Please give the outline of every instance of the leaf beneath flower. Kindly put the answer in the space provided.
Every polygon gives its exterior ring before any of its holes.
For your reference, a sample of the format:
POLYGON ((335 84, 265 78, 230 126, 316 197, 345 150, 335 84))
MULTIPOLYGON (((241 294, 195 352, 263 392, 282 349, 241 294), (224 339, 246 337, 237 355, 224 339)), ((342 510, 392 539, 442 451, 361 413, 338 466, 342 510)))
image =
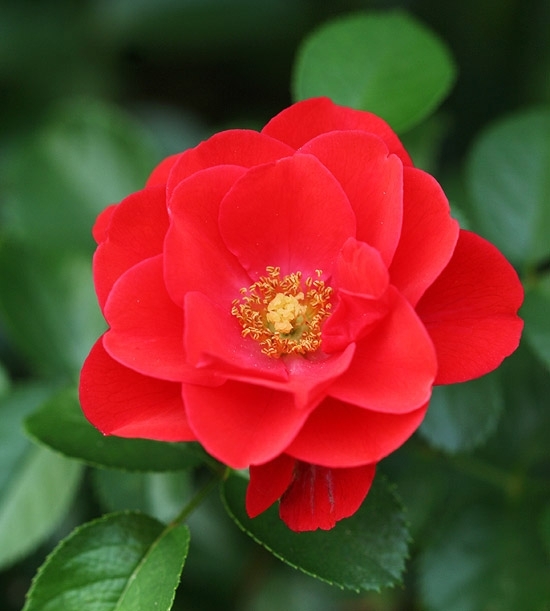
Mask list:
POLYGON ((550 280, 526 292, 524 306, 520 312, 525 322, 525 336, 530 346, 541 360, 545 363, 546 367, 550 369, 550 280))
POLYGON ((498 376, 494 374, 461 384, 435 387, 426 416, 419 430, 420 435, 434 447, 452 453, 471 450, 480 445, 494 432, 503 408, 503 398, 498 376))
POLYGON ((442 536, 420 556, 420 588, 426 609, 450 611, 477 611, 481 609, 497 609, 501 611, 516 611, 520 609, 542 611, 550 598, 550 582, 548 571, 548 558, 539 538, 537 513, 530 503, 504 512, 501 507, 491 508, 472 507, 460 516, 449 516, 451 523, 442 536))
POLYGON ((185 469, 196 466, 202 462, 204 454, 197 444, 160 442, 142 439, 129 439, 112 436, 104 436, 87 421, 81 410, 75 390, 69 387, 45 403, 41 408, 27 419, 25 425, 28 433, 42 443, 67 456, 81 460, 91 465, 115 468, 121 468, 133 471, 172 471, 185 469))
POLYGON ((0 463, 2 467, 0 471, 0 567, 5 567, 27 554, 47 538, 58 525, 70 506, 78 487, 82 470, 80 465, 44 448, 38 447, 24 437, 22 430, 22 419, 50 393, 51 389, 44 386, 31 385, 14 390, 0 401, 0 463))
POLYGON ((409 536, 401 505, 385 480, 378 476, 362 506, 355 515, 338 523, 332 530, 296 533, 288 529, 280 519, 276 504, 254 519, 248 518, 245 509, 245 496, 247 481, 236 475, 230 477, 223 486, 222 499, 229 514, 242 530, 276 556, 291 566, 330 584, 356 591, 377 590, 400 583, 408 551, 409 536))
POLYGON ((100 609, 104 611, 168 611, 172 606, 174 595, 187 554, 189 543, 189 531, 185 525, 169 527, 143 514, 109 514, 77 529, 57 547, 41 568, 29 592, 24 611, 82 611, 86 609, 100 609))

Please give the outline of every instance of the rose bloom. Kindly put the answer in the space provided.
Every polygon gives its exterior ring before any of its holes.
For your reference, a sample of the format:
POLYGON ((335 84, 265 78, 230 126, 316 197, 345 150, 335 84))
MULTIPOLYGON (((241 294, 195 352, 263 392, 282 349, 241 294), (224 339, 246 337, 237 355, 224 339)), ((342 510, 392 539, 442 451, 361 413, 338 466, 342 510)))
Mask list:
POLYGON ((194 148, 168 158, 153 170, 145 188, 101 212, 93 229, 98 246, 93 261, 96 292, 109 328, 93 347, 81 371, 80 398, 85 415, 103 434, 169 441, 198 441, 214 458, 235 469, 250 468, 246 507, 252 518, 278 501, 281 519, 294 531, 332 528, 338 520, 355 514, 372 484, 376 463, 402 445, 423 421, 434 385, 467 381, 495 369, 518 345, 523 324, 516 314, 524 295, 515 271, 496 248, 476 234, 462 230, 451 217, 447 199, 435 178, 416 168, 392 129, 376 115, 335 105, 327 98, 299 101, 273 118, 261 132, 240 129, 220 132, 194 148))

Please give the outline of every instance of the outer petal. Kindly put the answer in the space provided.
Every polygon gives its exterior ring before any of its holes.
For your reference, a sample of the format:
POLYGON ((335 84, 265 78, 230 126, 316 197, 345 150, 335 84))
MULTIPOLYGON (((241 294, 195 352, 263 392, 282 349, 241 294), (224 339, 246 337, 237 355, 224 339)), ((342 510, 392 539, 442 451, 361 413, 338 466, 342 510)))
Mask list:
POLYGON ((377 462, 401 446, 415 431, 421 423, 428 407, 428 403, 416 410, 405 414, 391 414, 376 412, 328 398, 313 411, 295 439, 285 450, 288 454, 300 460, 328 467, 352 467, 364 464, 377 462))
POLYGON ((379 251, 385 264, 389 265, 396 249, 401 232, 403 200, 403 166, 401 160, 395 155, 388 156, 388 148, 380 138, 372 134, 358 131, 342 131, 319 135, 302 147, 299 152, 313 154, 324 164, 341 184, 353 208, 357 223, 357 239, 368 243, 379 251))
POLYGON ((177 304, 183 306, 185 294, 190 291, 199 291, 204 293, 217 303, 221 301, 228 304, 239 295, 239 289, 251 284, 250 279, 232 253, 227 250, 219 233, 218 220, 220 203, 230 187, 246 171, 242 168, 225 165, 201 171, 181 183, 175 191, 170 203, 171 224, 166 237, 165 248, 165 278, 170 295, 177 304))
POLYGON ((293 154, 294 150, 279 141, 268 136, 251 130, 234 129, 220 132, 192 149, 187 150, 180 156, 172 170, 167 183, 167 193, 169 197, 180 182, 191 175, 201 170, 220 165, 234 165, 249 168, 276 160, 293 154))
POLYGON ((354 359, 345 374, 335 381, 328 391, 329 395, 348 403, 376 411, 399 414, 410 412, 424 405, 430 398, 432 386, 437 370, 437 364, 435 352, 432 342, 426 330, 408 302, 393 289, 393 306, 389 314, 376 326, 374 330, 358 343, 354 359))
POLYGON ((108 228, 110 224, 111 218, 114 212, 117 207, 117 204, 112 204, 103 210, 97 217, 92 230, 93 237, 97 244, 99 244, 106 240, 108 236, 108 228))
POLYGON ((410 302, 414 306, 427 288, 441 272, 450 260, 458 237, 459 227, 457 222, 451 218, 447 199, 440 186, 434 178, 422 171, 414 168, 404 168, 404 213, 401 237, 390 268, 391 281, 410 302))
POLYGON ((181 384, 163 381, 141 375, 117 363, 104 351, 101 337, 91 351, 83 366, 80 381, 80 400, 84 414, 93 425, 105 434, 126 437, 138 437, 166 441, 191 441, 196 439, 188 425, 185 411, 181 396, 181 384))
POLYGON ((334 527, 337 521, 352 515, 358 510, 369 490, 375 475, 375 465, 366 465, 359 467, 343 469, 326 468, 304 463, 298 463, 295 469, 294 480, 281 499, 279 511, 281 519, 294 531, 310 531, 318 529, 328 530, 334 527))
POLYGON ((99 245, 94 255, 93 268, 96 291, 100 305, 103 308, 108 295, 115 281, 129 268, 145 259, 162 253, 164 239, 168 226, 168 217, 165 202, 165 191, 163 187, 151 187, 133 194, 126 198, 113 210, 107 232, 107 239, 99 245))
POLYGON ((349 237, 355 235, 355 217, 347 197, 339 184, 326 168, 314 156, 298 154, 274 163, 261 166, 251 170, 237 182, 224 199, 220 208, 220 231, 226 244, 254 279, 264 274, 267 266, 279 266, 283 274, 301 271, 306 275, 314 275, 317 268, 329 273, 343 242, 349 237))
POLYGON ((197 437, 208 452, 222 462, 236 469, 245 468, 252 464, 267 462, 282 453, 301 427, 308 415, 309 411, 296 409, 292 395, 249 384, 228 381, 222 386, 214 388, 183 384, 183 396, 190 425, 197 437))
POLYGON ((104 336, 104 347, 111 356, 120 363, 143 374, 170 381, 182 381, 186 365, 183 352, 183 311, 172 302, 168 295, 164 284, 162 268, 162 254, 138 264, 123 274, 115 284, 110 294, 105 307, 105 316, 111 328, 104 336))
POLYGON ((280 498, 289 486, 292 481, 296 460, 284 454, 282 454, 271 461, 260 465, 251 465, 249 470, 250 472, 250 480, 246 494, 246 509, 248 514, 251 518, 255 517, 267 509, 280 498))
POLYGON ((168 177, 174 165, 178 160, 182 153, 178 153, 170 156, 164 159, 156 166, 146 182, 146 186, 166 185, 168 177))
POLYGON ((330 99, 321 97, 305 100, 294 104, 277 115, 267 123, 262 132, 280 140, 297 149, 313 138, 323 133, 340 130, 359 130, 374 134, 381 138, 387 145, 390 153, 395 153, 402 160, 405 165, 412 165, 411 159, 399 140, 397 136, 386 122, 374 114, 367 112, 336 105, 330 99))
POLYGON ((439 277, 426 292, 418 304, 417 312, 424 323, 437 350, 439 369, 435 384, 449 384, 469 380, 485 374, 499 366, 501 362, 517 348, 524 323, 516 314, 523 301, 523 289, 514 269, 494 246, 479 236, 462 230, 451 261, 439 277))

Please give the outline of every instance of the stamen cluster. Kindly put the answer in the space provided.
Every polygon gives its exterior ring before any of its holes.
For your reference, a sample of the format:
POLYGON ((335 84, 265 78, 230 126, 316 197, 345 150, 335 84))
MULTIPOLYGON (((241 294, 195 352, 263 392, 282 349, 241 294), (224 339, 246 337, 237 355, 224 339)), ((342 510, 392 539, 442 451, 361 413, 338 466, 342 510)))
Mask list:
POLYGON ((285 354, 304 354, 316 351, 321 346, 321 330, 323 321, 330 314, 332 288, 319 278, 323 272, 316 270, 317 278, 307 277, 302 283, 302 273, 298 271, 281 277, 280 268, 270 266, 266 268, 267 274, 249 287, 240 289, 242 297, 233 301, 231 312, 241 324, 243 337, 250 337, 260 343, 262 352, 271 357, 279 357, 285 354))

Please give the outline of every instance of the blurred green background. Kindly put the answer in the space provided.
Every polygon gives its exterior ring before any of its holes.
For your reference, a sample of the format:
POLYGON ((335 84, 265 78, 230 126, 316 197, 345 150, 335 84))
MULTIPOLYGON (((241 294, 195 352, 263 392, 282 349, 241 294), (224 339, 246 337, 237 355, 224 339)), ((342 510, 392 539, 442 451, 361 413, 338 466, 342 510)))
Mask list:
MULTIPOLYGON (((291 101, 291 72, 300 41, 319 25, 336 16, 359 10, 406 9, 446 41, 459 68, 456 86, 435 117, 403 136, 418 163, 440 178, 460 213, 469 209, 462 178, 471 146, 488 125, 515 112, 550 106, 550 2, 546 0, 381 1, 249 0, 103 0, 61 1, 3 0, 0 9, 0 391, 7 398, 6 414, 29 412, 54 388, 76 376, 84 356, 103 327, 91 285, 90 262, 93 246, 89 230, 98 211, 142 185, 152 166, 166 155, 189 148, 215 131, 236 126, 258 128, 291 101), (14 399, 12 391, 31 381, 33 386, 14 399)), ((548 352, 543 299, 540 331, 532 334, 541 346, 536 360, 526 346, 504 368, 507 421, 476 457, 459 457, 448 470, 449 458, 413 439, 406 454, 387 460, 386 471, 398 483, 409 508, 414 540, 428 534, 432 547, 420 554, 414 544, 404 589, 360 596, 337 591, 280 563, 238 531, 213 497, 190 521, 192 544, 174 609, 266 611, 305 609, 359 611, 550 609, 541 581, 549 577, 550 513, 547 487, 541 527, 547 554, 528 553, 530 543, 494 545, 491 509, 477 514, 468 499, 494 499, 490 482, 501 478, 500 466, 523 454, 513 443, 528 445, 540 480, 549 480, 548 352), (495 592, 452 606, 444 598, 476 564, 467 554, 480 543, 501 561, 495 592), (500 606, 508 586, 516 578, 534 598, 510 597, 509 601, 531 601, 532 607, 500 606), (462 513, 439 513, 452 487, 460 492, 462 513), (440 562, 456 563, 457 582, 436 574, 440 562), (468 479, 496 456, 479 489, 468 479), (524 563, 524 554, 530 557, 521 574, 510 577, 508 564, 524 563), (441 544, 440 532, 452 532, 450 545, 441 544)), ((185 498, 183 475, 163 474, 142 475, 87 471, 69 513, 56 527, 56 532, 27 557, 8 562, 0 576, 0 610, 19 611, 34 573, 54 544, 77 524, 119 506, 145 507, 159 517, 170 517, 185 498), (123 485, 128 488, 118 502, 113 493, 123 485)), ((522 505, 513 519, 507 514, 497 525, 506 533, 531 520, 522 505)), ((0 439, 0 459, 21 450, 10 443, 18 429, 8 429, 0 439)), ((550 248, 536 253, 535 272, 548 270, 550 248)), ((3 471, 9 460, 0 463, 0 490, 11 474, 3 471)), ((476 395, 490 403, 493 391, 483 387, 476 395)), ((481 567, 474 587, 483 588, 486 575, 481 567)))

